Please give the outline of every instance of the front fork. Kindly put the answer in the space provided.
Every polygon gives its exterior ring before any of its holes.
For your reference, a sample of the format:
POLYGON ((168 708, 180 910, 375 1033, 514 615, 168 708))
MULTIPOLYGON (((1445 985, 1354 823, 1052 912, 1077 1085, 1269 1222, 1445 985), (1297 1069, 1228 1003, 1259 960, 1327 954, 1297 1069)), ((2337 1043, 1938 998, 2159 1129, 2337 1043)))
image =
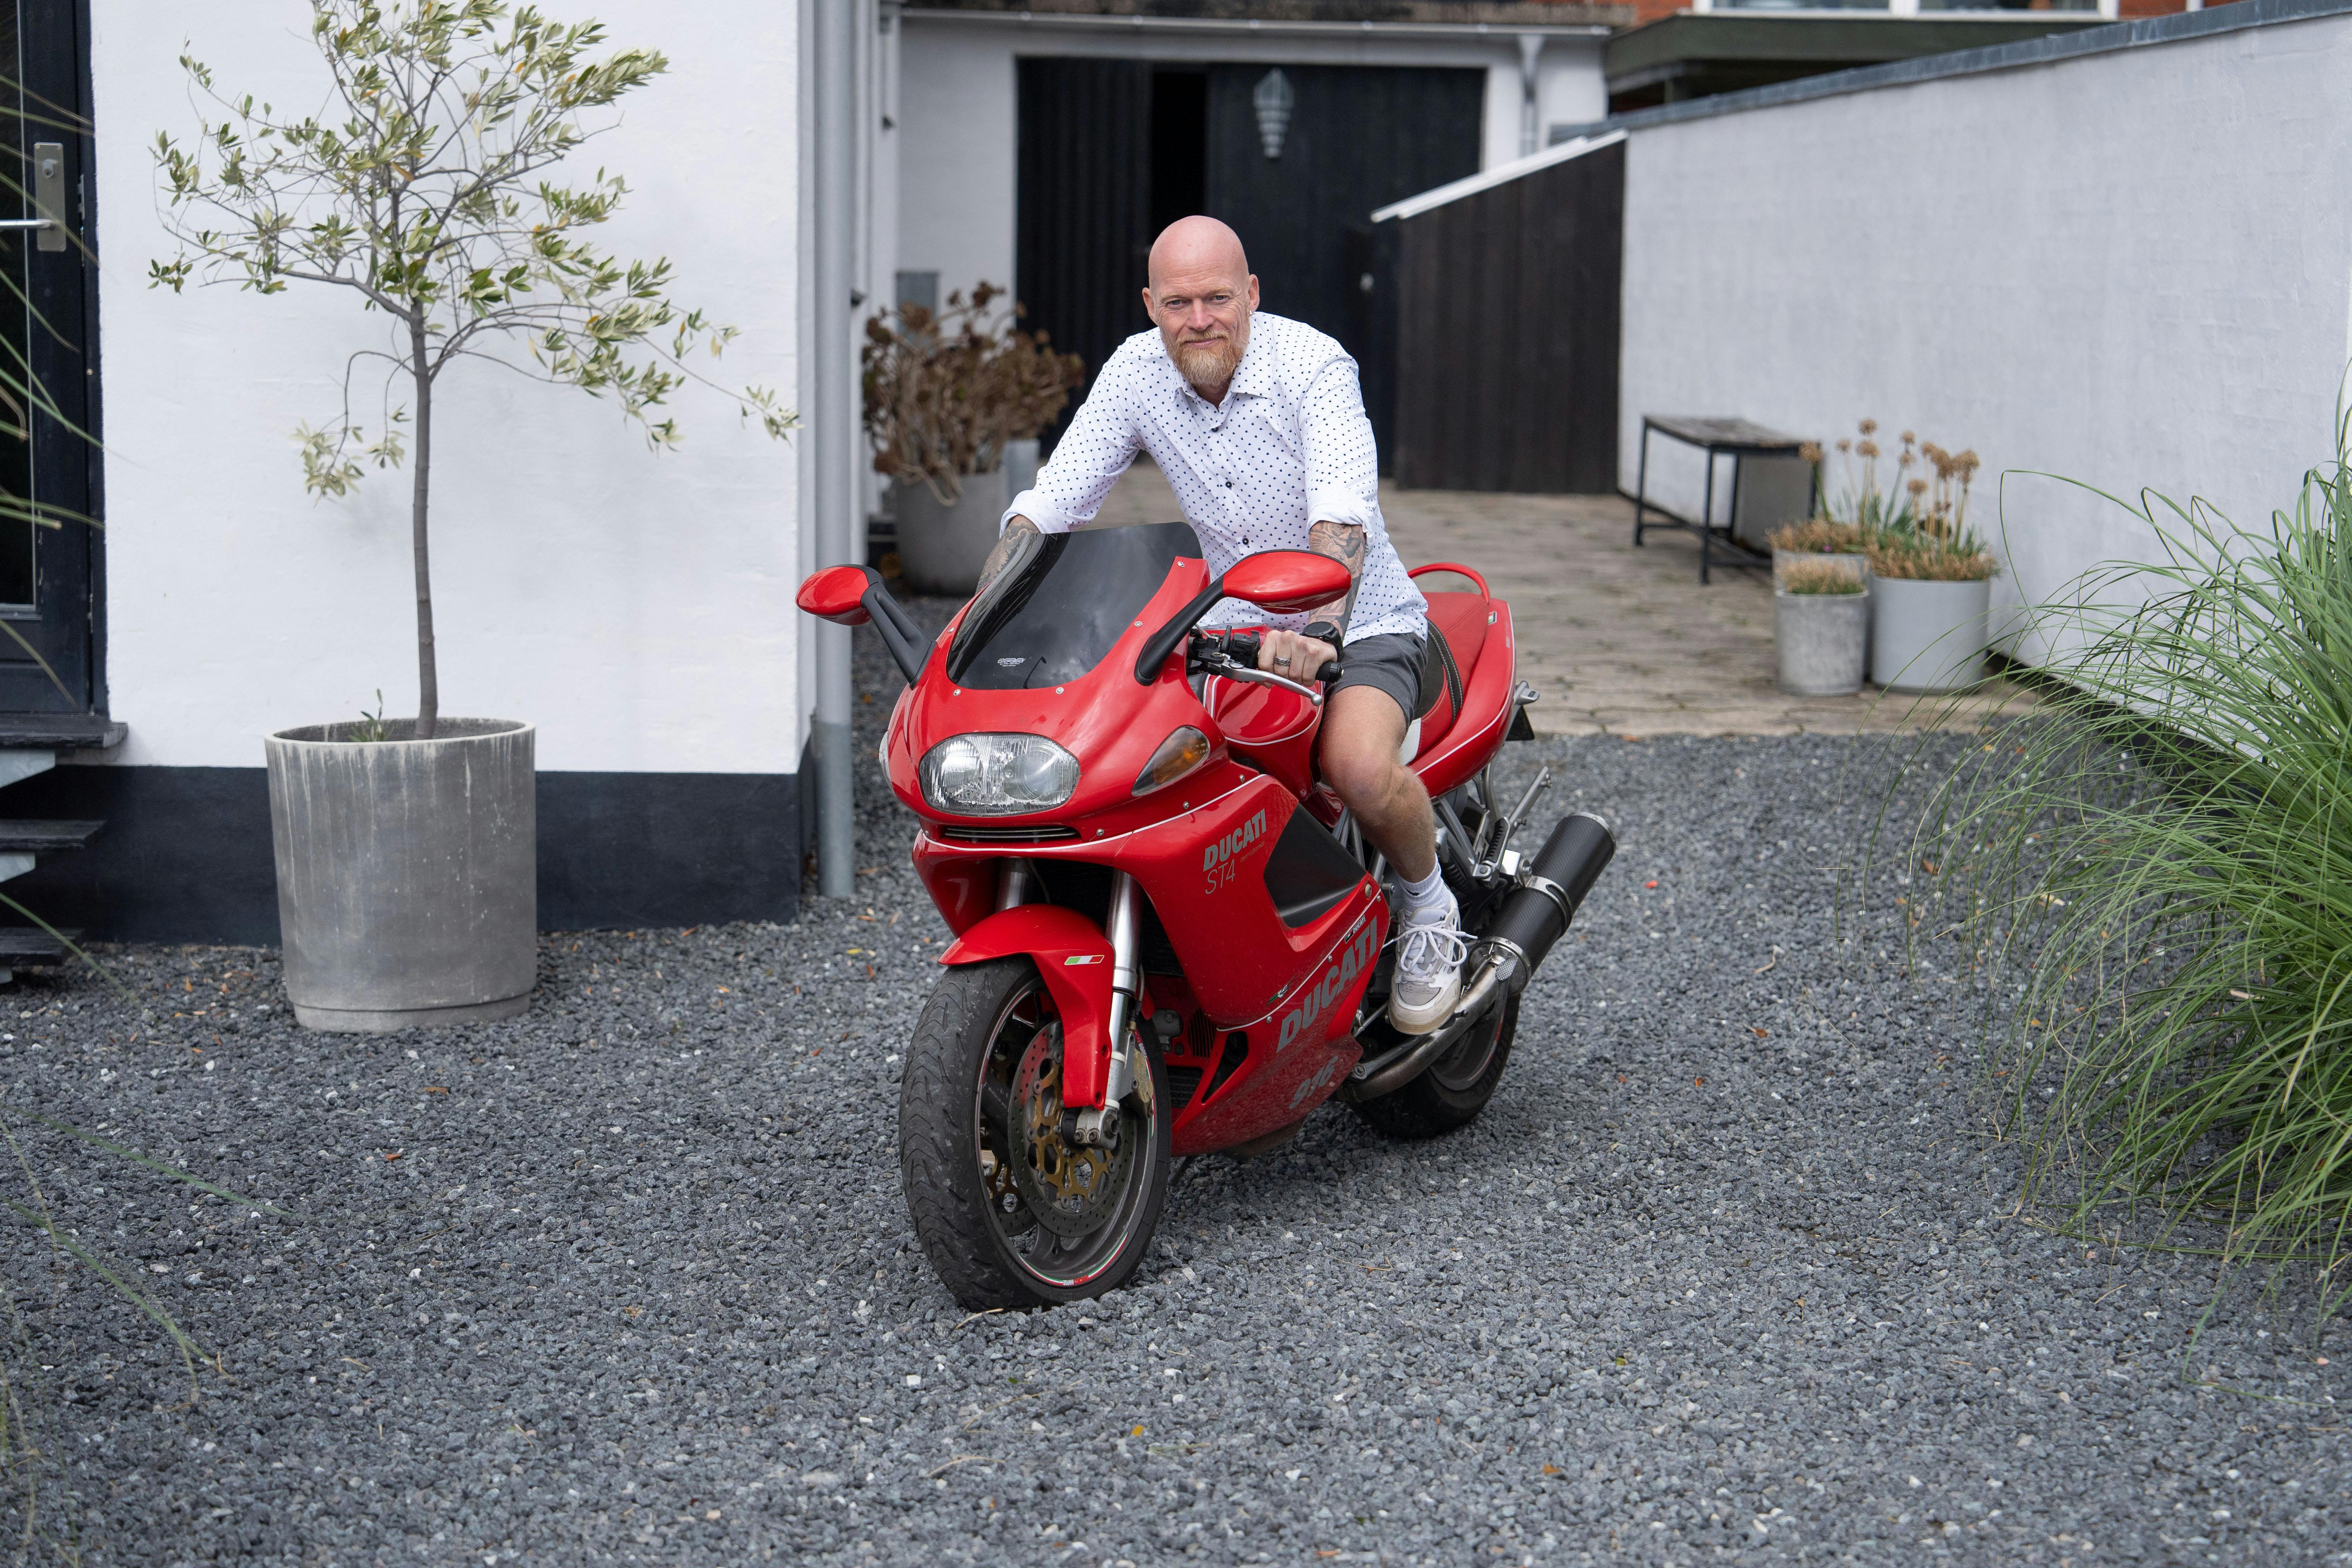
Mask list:
MULTIPOLYGON (((1133 876, 1113 868, 1106 933, 1112 948, 1112 992, 1106 1035, 1110 1053, 1101 1106, 1065 1112, 1066 1137, 1077 1143, 1095 1146, 1115 1145, 1118 1133, 1118 1105, 1134 1089, 1135 1074, 1128 1040, 1139 1005, 1139 989, 1137 959, 1141 895, 1133 876)), ((1026 902, 1034 882, 1026 861, 1008 858, 1001 873, 997 907, 1002 911, 1026 902)))

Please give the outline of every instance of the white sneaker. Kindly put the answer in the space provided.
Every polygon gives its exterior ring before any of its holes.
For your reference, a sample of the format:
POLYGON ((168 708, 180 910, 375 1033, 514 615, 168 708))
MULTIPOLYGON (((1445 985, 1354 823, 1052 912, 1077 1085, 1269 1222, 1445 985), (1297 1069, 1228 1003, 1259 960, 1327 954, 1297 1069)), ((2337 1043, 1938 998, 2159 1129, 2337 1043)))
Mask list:
POLYGON ((1459 929, 1459 903, 1448 889, 1443 909, 1417 922, 1402 916, 1389 1013, 1391 1023, 1402 1034, 1417 1035, 1433 1031, 1451 1015, 1461 995, 1461 969, 1467 956, 1467 944, 1459 929))

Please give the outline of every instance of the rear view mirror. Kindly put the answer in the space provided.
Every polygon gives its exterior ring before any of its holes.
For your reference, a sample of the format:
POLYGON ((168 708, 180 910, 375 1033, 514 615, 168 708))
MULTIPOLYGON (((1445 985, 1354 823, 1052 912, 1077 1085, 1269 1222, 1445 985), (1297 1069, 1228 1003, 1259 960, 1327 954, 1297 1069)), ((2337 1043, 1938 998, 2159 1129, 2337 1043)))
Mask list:
POLYGON ((853 626, 867 624, 871 616, 862 602, 870 586, 868 569, 845 564, 822 569, 805 579, 796 595, 796 605, 802 611, 835 624, 853 626))
POLYGON ((1306 551, 1268 551, 1244 557, 1223 575, 1223 589, 1225 595, 1245 601, 1273 615, 1292 615, 1312 610, 1345 595, 1352 578, 1346 565, 1330 557, 1306 551))
POLYGON ((892 596, 877 572, 864 566, 843 564, 819 570, 807 578, 794 595, 797 608, 827 622, 853 627, 872 623, 888 651, 910 685, 919 681, 925 660, 926 635, 911 615, 892 596))

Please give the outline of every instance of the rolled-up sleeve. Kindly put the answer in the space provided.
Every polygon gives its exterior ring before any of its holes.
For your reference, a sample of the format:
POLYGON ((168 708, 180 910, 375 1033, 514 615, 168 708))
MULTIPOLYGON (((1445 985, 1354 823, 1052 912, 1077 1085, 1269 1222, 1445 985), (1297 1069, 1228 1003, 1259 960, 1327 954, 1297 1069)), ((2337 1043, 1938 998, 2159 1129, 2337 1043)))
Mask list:
POLYGON ((1000 520, 1000 532, 1014 515, 1025 516, 1044 532, 1057 534, 1092 521, 1120 475, 1128 468, 1139 447, 1129 382, 1116 356, 1107 362, 1030 488, 1017 495, 1000 520))
POLYGON ((1364 410, 1355 361, 1342 354, 1333 357, 1314 374, 1301 401, 1300 416, 1308 520, 1371 528, 1378 508, 1377 451, 1372 430, 1364 410))

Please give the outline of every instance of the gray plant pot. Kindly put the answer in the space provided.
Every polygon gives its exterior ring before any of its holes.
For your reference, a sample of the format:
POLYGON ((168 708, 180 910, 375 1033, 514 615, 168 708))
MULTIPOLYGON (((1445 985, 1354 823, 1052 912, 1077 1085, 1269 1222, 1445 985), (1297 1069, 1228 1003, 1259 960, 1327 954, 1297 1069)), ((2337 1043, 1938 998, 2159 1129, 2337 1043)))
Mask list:
POLYGON ((1869 574, 1868 555, 1859 552, 1829 552, 1804 551, 1790 551, 1775 548, 1773 552, 1773 581, 1776 590, 1782 585, 1786 570, 1792 563, 1810 561, 1830 562, 1843 566, 1860 579, 1867 582, 1869 574))
POLYGON ((1858 691, 1863 684, 1870 616, 1870 594, 1792 594, 1783 590, 1776 592, 1774 626, 1779 688, 1785 693, 1801 696, 1844 695, 1858 691))
POLYGON ((951 507, 942 507, 926 485, 900 483, 896 491, 897 546, 900 567, 908 585, 918 592, 964 597, 973 593, 982 568, 999 538, 999 520, 1011 500, 1010 477, 1002 467, 991 472, 963 476, 959 500, 951 507))
POLYGON ((389 740, 360 742, 350 723, 292 729, 268 737, 267 756, 286 985, 299 1023, 322 1031, 373 1032, 505 1018, 528 1009, 536 961, 535 728, 518 721, 442 719, 436 740, 415 741, 414 721, 385 721, 389 740))
POLYGON ((1891 578, 1874 574, 1871 583, 1872 613, 1870 677, 1874 684, 1904 692, 1943 692, 1965 688, 1983 679, 1991 582, 1948 582, 1891 578))

